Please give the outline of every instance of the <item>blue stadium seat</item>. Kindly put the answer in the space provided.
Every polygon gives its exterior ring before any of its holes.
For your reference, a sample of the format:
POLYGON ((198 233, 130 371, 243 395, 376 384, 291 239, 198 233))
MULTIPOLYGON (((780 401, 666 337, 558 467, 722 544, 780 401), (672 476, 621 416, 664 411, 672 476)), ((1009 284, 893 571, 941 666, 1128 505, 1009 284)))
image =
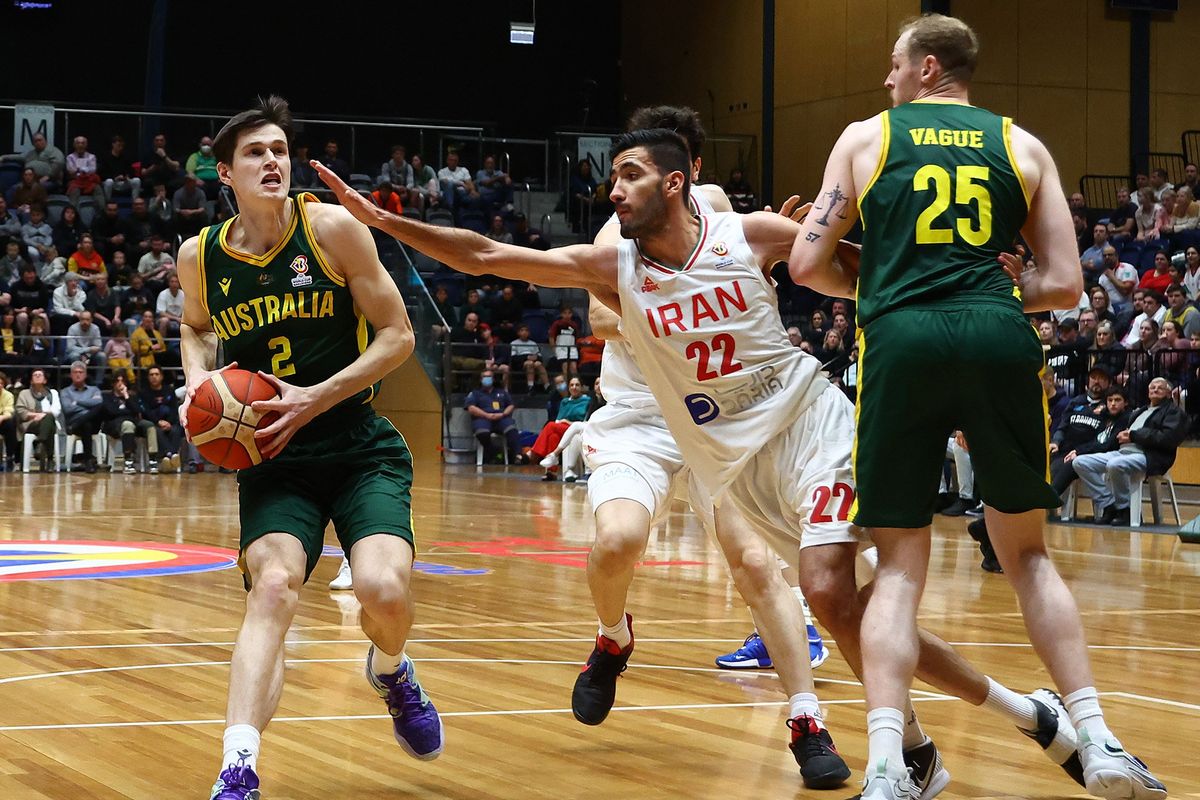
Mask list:
POLYGON ((522 323, 529 326, 531 339, 538 342, 544 342, 547 340, 551 318, 549 314, 543 310, 530 309, 523 312, 522 319, 522 323))
POLYGON ((23 165, 16 162, 2 162, 0 165, 0 194, 6 193, 8 189, 20 182, 21 175, 23 171, 23 165))

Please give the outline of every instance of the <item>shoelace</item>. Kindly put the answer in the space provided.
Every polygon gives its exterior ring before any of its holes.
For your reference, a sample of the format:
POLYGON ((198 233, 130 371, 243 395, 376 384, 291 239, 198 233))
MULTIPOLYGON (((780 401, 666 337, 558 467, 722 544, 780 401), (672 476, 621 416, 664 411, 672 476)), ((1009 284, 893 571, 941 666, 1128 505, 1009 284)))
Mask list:
POLYGON ((411 713, 421 712, 427 704, 421 700, 421 691, 409 679, 399 680, 389 688, 387 702, 389 713, 395 718, 405 718, 411 713))
POLYGON ((829 751, 837 752, 835 747, 820 738, 821 729, 814 718, 806 715, 786 720, 787 727, 794 733, 793 744, 798 744, 802 747, 805 758, 823 755, 829 751))
POLYGON ((598 642, 596 656, 590 662, 593 668, 588 670, 593 678, 617 676, 623 673, 628 667, 627 662, 622 662, 620 654, 614 654, 601 647, 598 642))

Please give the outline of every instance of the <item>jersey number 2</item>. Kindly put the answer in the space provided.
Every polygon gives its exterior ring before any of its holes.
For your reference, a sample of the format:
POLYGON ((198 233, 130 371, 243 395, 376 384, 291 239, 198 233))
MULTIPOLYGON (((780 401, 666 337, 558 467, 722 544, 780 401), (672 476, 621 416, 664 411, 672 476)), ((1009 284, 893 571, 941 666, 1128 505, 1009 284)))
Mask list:
POLYGON ((734 337, 726 332, 713 337, 711 346, 703 341, 694 341, 688 344, 685 351, 686 356, 689 360, 697 359, 697 380, 703 382, 740 371, 744 367, 741 363, 734 360, 735 342, 734 337), (723 355, 719 373, 710 368, 710 359, 714 351, 722 351, 723 355))
POLYGON ((849 484, 838 482, 832 486, 820 485, 815 488, 813 494, 813 509, 809 521, 813 524, 830 523, 834 521, 834 516, 829 513, 829 505, 833 498, 837 497, 840 501, 836 514, 837 521, 843 522, 847 520, 850 508, 855 498, 855 491, 849 484))
MULTIPOLYGON (((955 227, 960 237, 970 245, 978 247, 987 243, 992 237, 992 200, 987 188, 974 181, 986 182, 989 178, 989 168, 984 166, 961 165, 956 168, 953 198, 955 205, 966 206, 976 202, 979 228, 972 227, 972 219, 959 216, 955 221, 955 227)), ((934 188, 934 197, 931 203, 919 216, 916 225, 915 238, 916 244, 951 244, 954 239, 954 230, 947 228, 934 228, 933 223, 950 207, 952 198, 950 173, 940 165, 928 164, 919 169, 913 177, 913 191, 922 192, 934 188)))
POLYGON ((296 371, 294 366, 290 361, 292 357, 291 343, 287 337, 279 336, 268 340, 268 347, 273 353, 271 364, 272 374, 278 378, 282 378, 294 375, 296 371))

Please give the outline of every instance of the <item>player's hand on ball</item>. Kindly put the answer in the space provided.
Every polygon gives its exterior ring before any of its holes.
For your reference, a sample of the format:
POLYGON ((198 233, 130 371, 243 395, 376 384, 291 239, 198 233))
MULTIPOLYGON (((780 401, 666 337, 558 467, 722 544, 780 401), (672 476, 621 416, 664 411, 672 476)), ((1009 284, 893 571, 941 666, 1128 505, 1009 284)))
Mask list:
POLYGON ((188 429, 187 414, 189 408, 195 395, 196 389, 209 379, 213 375, 227 370, 236 369, 238 365, 236 361, 216 370, 211 371, 205 370, 198 370, 188 375, 185 396, 178 410, 178 416, 180 424, 188 441, 192 441, 191 433, 188 429))
POLYGON ((383 211, 353 188, 349 186, 329 168, 317 161, 313 160, 309 163, 316 171, 324 183, 334 192, 342 206, 348 211, 359 221, 369 226, 378 224, 383 211))
POLYGON ((317 394, 312 387, 302 387, 291 385, 269 374, 259 371, 258 375, 273 386, 280 396, 276 399, 256 401, 250 405, 254 411, 261 414, 276 412, 280 417, 272 424, 255 432, 255 438, 260 453, 264 460, 275 457, 284 449, 294 434, 316 416, 320 411, 317 394))

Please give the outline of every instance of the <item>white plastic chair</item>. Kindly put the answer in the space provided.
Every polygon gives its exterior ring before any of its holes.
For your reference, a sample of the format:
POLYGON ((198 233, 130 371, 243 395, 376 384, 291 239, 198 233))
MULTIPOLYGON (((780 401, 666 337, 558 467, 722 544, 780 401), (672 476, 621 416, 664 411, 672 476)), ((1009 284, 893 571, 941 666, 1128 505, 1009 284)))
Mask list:
MULTIPOLYGON (((1182 524, 1176 491, 1169 473, 1159 476, 1142 476, 1141 480, 1132 483, 1133 488, 1130 499, 1130 527, 1142 527, 1143 488, 1148 484, 1152 510, 1152 517, 1155 525, 1162 523, 1162 513, 1159 492, 1159 483, 1165 483, 1170 493, 1172 508, 1177 524, 1182 524)), ((1078 499, 1081 495, 1079 488, 1080 484, 1078 480, 1071 484, 1064 499, 1060 520, 1066 522, 1076 516, 1078 499)))
MULTIPOLYGON (((26 433, 23 438, 22 472, 29 473, 31 470, 31 462, 37 439, 35 434, 26 433)), ((62 441, 59 435, 52 436, 53 444, 53 458, 51 471, 57 472, 62 459, 62 441)))

